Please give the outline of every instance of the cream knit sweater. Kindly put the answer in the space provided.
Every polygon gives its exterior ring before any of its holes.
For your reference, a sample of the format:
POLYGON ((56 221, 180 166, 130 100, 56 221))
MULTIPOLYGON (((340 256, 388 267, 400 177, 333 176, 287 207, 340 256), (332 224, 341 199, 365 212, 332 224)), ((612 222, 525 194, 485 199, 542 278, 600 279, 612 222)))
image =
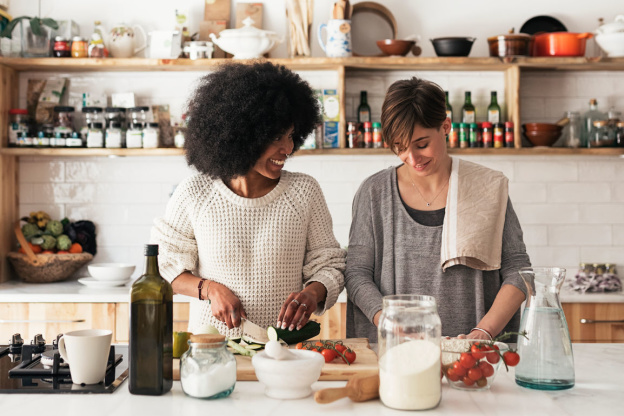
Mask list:
MULTIPOLYGON (((159 244, 159 258, 160 274, 171 282, 184 271, 224 284, 240 299, 249 320, 263 327, 275 324, 282 305, 291 292, 300 291, 304 285, 318 280, 327 288, 327 300, 314 312, 319 315, 334 305, 344 286, 345 251, 341 249, 333 234, 331 217, 319 185, 313 178, 305 174, 283 171, 278 185, 268 194, 260 198, 251 199, 238 196, 220 180, 200 174, 188 178, 178 186, 168 204, 164 218, 156 219, 152 232, 152 242, 159 244)), ((208 324, 215 327, 225 336, 240 336, 240 328, 228 330, 226 325, 212 316, 209 302, 192 298, 190 306, 189 332, 198 332, 208 324)))

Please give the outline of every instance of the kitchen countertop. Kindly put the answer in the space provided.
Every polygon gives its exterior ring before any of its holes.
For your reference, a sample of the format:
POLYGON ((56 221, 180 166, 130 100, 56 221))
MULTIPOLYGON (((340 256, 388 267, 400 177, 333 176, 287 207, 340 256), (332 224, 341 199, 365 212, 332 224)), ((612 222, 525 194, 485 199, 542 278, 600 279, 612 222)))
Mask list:
MULTIPOLYGON (((0 284, 0 303, 44 302, 49 303, 119 303, 128 302, 130 283, 124 286, 108 288, 93 288, 85 286, 74 280, 61 282, 40 284, 25 283, 17 280, 13 280, 0 284)), ((565 287, 561 291, 560 299, 562 303, 624 303, 624 292, 606 293, 590 293, 582 294, 565 287)), ((174 295, 174 302, 189 302, 190 298, 182 295, 174 295)), ((346 290, 339 295, 338 303, 345 303, 347 299, 346 290)))
MULTIPOLYGON (((197 415, 210 413, 219 415, 244 414, 257 416, 292 415, 300 416, 321 414, 325 416, 355 414, 359 416, 388 415, 406 415, 410 413, 388 409, 378 400, 361 403, 354 403, 345 398, 330 404, 322 405, 315 403, 313 397, 291 401, 271 399, 263 395, 264 387, 258 382, 237 382, 234 392, 228 398, 211 401, 198 400, 185 396, 179 382, 175 382, 172 391, 162 396, 134 396, 129 393, 126 380, 119 390, 110 395, 63 395, 43 394, 26 396, 19 394, 0 394, 0 407, 4 414, 19 414, 34 404, 39 409, 45 409, 46 415, 79 415, 87 412, 92 416, 134 416, 138 414, 169 415, 178 414, 197 415)), ((624 344, 573 344, 575 358, 576 386, 569 390, 550 392, 526 389, 515 385, 513 369, 507 374, 502 366, 490 391, 481 392, 466 392, 452 389, 444 382, 442 392, 442 401, 438 407, 425 413, 435 415, 554 415, 586 415, 591 414, 604 416, 621 415, 624 391, 624 344)), ((325 387, 343 387, 346 382, 318 382, 313 385, 314 392, 325 387)))
MULTIPOLYGON (((60 282, 39 284, 27 283, 15 280, 0 284, 0 303, 37 303, 41 302, 50 303, 123 303, 129 301, 129 293, 131 282, 123 286, 107 288, 96 288, 88 287, 74 280, 60 282)), ((182 295, 174 295, 174 302, 189 302, 190 297, 182 295)), ((341 303, 346 302, 346 290, 339 295, 338 302, 341 303)))

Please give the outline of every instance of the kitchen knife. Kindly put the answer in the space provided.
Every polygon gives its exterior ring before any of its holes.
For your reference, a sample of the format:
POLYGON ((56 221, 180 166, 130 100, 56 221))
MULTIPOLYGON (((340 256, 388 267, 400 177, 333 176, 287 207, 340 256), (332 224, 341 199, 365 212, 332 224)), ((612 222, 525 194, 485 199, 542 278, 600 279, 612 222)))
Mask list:
POLYGON ((266 329, 261 327, 246 319, 242 318, 241 322, 242 336, 246 341, 250 341, 259 343, 266 344, 269 340, 266 329))

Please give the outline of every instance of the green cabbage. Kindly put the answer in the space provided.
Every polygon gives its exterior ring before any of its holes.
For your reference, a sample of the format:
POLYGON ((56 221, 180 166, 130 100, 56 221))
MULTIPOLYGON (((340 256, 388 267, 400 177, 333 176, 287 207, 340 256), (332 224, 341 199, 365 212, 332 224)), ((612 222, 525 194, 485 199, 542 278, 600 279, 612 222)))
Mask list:
POLYGON ((47 223, 46 227, 46 231, 49 231, 52 235, 52 236, 56 237, 60 236, 63 232, 63 226, 61 222, 60 221, 52 220, 47 223))
POLYGON ((70 238, 66 235, 63 234, 58 237, 56 244, 57 249, 60 250, 68 251, 72 244, 70 238))
POLYGON ((56 238, 52 236, 48 235, 42 235, 43 241, 42 245, 41 243, 40 245, 42 249, 46 250, 50 250, 54 248, 56 246, 57 242, 56 238))
POLYGON ((36 224, 31 223, 27 223, 22 226, 22 232, 25 238, 28 240, 33 237, 39 236, 41 233, 40 229, 38 228, 36 224))

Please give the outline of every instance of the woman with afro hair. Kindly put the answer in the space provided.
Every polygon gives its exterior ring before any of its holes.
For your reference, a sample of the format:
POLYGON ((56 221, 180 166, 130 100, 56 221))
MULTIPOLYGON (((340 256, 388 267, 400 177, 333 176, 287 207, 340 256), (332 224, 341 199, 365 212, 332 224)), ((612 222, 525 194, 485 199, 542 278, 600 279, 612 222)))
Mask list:
POLYGON ((160 273, 172 284, 175 293, 191 296, 189 331, 199 333, 211 325, 228 337, 240 336, 241 317, 264 327, 274 325, 292 330, 304 326, 312 313, 321 314, 333 306, 344 286, 345 252, 334 237, 331 217, 319 185, 311 176, 282 170, 288 157, 297 150, 319 122, 319 105, 310 86, 297 75, 284 67, 265 62, 250 64, 228 64, 202 78, 188 105, 189 120, 185 141, 187 163, 199 172, 182 182, 176 189, 167 207, 164 217, 156 220, 152 233, 152 241, 159 244, 160 273))

